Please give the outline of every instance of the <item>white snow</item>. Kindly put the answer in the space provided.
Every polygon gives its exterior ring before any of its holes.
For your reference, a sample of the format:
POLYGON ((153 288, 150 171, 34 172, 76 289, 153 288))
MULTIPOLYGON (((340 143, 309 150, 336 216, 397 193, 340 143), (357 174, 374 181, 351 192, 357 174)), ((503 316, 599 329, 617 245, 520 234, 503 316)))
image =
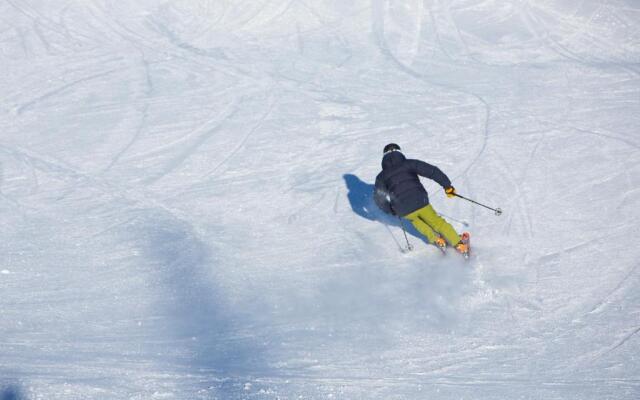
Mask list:
POLYGON ((635 1, 360 0, 348 1, 69 1, 5 0, 0 9, 0 399, 636 399, 640 397, 640 252, 637 240, 640 211, 640 5, 635 1), (461 194, 504 210, 502 216, 459 199, 448 199, 434 182, 424 180, 434 206, 460 230, 470 230, 475 253, 468 264, 452 253, 443 258, 410 232, 416 251, 401 254, 404 238, 397 221, 381 216, 369 198, 384 144, 398 142, 409 157, 424 159, 445 171, 461 194))

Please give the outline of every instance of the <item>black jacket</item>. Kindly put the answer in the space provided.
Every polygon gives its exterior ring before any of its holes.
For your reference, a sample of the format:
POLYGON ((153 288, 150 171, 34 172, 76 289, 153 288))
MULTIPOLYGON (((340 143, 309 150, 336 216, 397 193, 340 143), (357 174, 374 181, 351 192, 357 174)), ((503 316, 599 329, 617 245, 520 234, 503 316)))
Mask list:
POLYGON ((434 180, 444 188, 450 187, 451 183, 449 179, 439 168, 419 160, 406 159, 404 155, 398 151, 392 151, 383 156, 382 163, 382 170, 376 178, 374 198, 376 203, 383 211, 401 216, 405 216, 429 204, 428 194, 419 180, 419 176, 425 177, 434 180))

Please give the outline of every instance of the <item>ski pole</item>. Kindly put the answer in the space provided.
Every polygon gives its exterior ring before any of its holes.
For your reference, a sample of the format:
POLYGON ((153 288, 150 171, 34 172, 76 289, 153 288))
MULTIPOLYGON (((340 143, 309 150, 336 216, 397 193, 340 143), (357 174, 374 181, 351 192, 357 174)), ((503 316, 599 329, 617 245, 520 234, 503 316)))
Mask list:
POLYGON ((471 199, 465 197, 456 193, 454 193, 455 196, 463 199, 473 203, 494 211, 496 216, 500 216, 502 214, 502 210, 499 208, 493 208, 480 203, 471 199))
POLYGON ((398 216, 403 232, 407 245, 407 249, 408 251, 412 251, 413 249, 413 247, 409 241, 407 235, 403 220, 402 219, 400 216, 398 216))

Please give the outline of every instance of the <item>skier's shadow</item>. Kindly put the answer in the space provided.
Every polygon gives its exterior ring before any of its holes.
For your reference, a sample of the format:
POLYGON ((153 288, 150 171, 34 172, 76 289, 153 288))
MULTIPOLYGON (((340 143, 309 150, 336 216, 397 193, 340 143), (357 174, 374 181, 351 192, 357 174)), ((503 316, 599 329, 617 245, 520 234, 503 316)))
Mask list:
MULTIPOLYGON (((347 196, 353 211, 358 215, 369 220, 379 222, 388 227, 391 226, 403 229, 399 217, 386 214, 377 207, 373 198, 375 186, 365 182, 353 174, 343 175, 348 192, 347 196)), ((426 243, 426 239, 416 230, 410 222, 405 220, 404 226, 408 234, 426 243)), ((396 242, 400 247, 403 240, 401 232, 399 237, 396 232, 393 232, 389 229, 396 242)))

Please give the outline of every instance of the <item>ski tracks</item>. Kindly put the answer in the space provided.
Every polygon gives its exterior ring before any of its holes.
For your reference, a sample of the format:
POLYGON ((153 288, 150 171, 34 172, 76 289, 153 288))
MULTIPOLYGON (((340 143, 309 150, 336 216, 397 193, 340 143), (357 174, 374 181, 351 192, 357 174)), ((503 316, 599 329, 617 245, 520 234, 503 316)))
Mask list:
MULTIPOLYGON (((628 342, 635 336, 640 332, 640 326, 637 326, 630 329, 618 336, 619 338, 616 342, 604 348, 597 351, 591 353, 587 356, 581 358, 587 358, 592 364, 615 351, 620 348, 628 342)), ((633 348, 631 351, 633 352, 633 348)))
POLYGON ((140 121, 137 128, 130 141, 126 144, 124 148, 118 152, 107 166, 102 172, 103 174, 106 173, 118 163, 124 154, 126 154, 134 145, 139 139, 143 131, 147 125, 148 113, 149 105, 145 104, 141 112, 140 121))
POLYGON ((84 77, 63 85, 57 88, 40 95, 18 106, 14 109, 15 113, 19 115, 31 108, 38 103, 58 95, 71 88, 78 85, 87 83, 93 80, 107 76, 118 71, 122 71, 128 69, 128 67, 124 68, 117 68, 84 77))
POLYGON ((120 187, 106 180, 89 175, 79 171, 61 161, 45 156, 36 154, 28 150, 15 147, 11 148, 0 144, 0 149, 26 164, 30 165, 35 169, 54 176, 66 181, 70 181, 70 186, 64 190, 68 193, 56 197, 58 202, 72 191, 78 190, 83 187, 92 187, 108 195, 113 195, 142 208, 154 208, 161 209, 174 216, 181 221, 185 219, 178 216, 182 213, 177 210, 171 208, 154 199, 151 193, 143 192, 129 188, 120 187))
POLYGON ((627 285, 630 284, 631 280, 634 276, 640 265, 636 263, 623 277, 614 287, 611 291, 596 303, 583 317, 593 314, 601 312, 606 306, 610 305, 614 296, 627 285))
MULTIPOLYGON (((173 156, 170 161, 164 163, 165 166, 150 176, 145 178, 144 182, 147 184, 153 184, 175 170, 197 151, 196 150, 204 144, 222 127, 224 123, 235 115, 240 108, 237 100, 230 103, 227 108, 220 113, 214 111, 215 116, 207 120, 199 127, 186 136, 186 138, 179 141, 187 141, 187 145, 179 150, 177 155, 173 156)), ((168 150, 175 151, 172 146, 168 146, 168 150)))
MULTIPOLYGON (((149 67, 150 63, 161 63, 172 69, 182 70, 187 74, 193 74, 205 77, 207 70, 213 70, 248 82, 240 86, 235 85, 215 94, 218 98, 222 96, 233 96, 224 109, 216 108, 211 111, 209 117, 196 128, 184 135, 154 148, 128 156, 128 160, 147 160, 151 158, 169 158, 162 161, 162 166, 144 178, 143 182, 148 185, 154 184, 178 169, 222 129, 241 112, 247 112, 246 108, 251 106, 247 100, 259 93, 269 93, 272 88, 265 88, 260 78, 251 76, 241 68, 226 61, 226 57, 222 53, 199 49, 186 42, 158 17, 148 17, 148 27, 156 28, 151 31, 155 36, 144 35, 138 31, 134 31, 119 21, 115 5, 102 5, 94 4, 90 9, 94 19, 121 39, 127 41, 138 52, 145 71, 148 96, 155 90, 149 67), (172 58, 156 61, 147 61, 148 53, 156 56, 169 53, 172 58)), ((140 139, 141 131, 150 129, 151 104, 155 106, 156 101, 152 104, 149 99, 141 98, 145 103, 140 124, 130 141, 119 153, 114 156, 104 172, 110 170, 140 139)), ((231 154, 236 154, 246 143, 262 121, 267 117, 275 103, 270 99, 268 109, 258 122, 239 143, 231 154)), ((205 175, 208 176, 228 160, 229 156, 205 175)))
POLYGON ((273 98, 269 102, 269 104, 266 109, 266 110, 259 119, 247 133, 244 137, 232 151, 219 163, 215 167, 209 171, 205 173, 204 177, 208 177, 212 175, 217 171, 240 151, 246 144, 252 136, 258 129, 267 119, 272 112, 275 107, 276 103, 273 98))

